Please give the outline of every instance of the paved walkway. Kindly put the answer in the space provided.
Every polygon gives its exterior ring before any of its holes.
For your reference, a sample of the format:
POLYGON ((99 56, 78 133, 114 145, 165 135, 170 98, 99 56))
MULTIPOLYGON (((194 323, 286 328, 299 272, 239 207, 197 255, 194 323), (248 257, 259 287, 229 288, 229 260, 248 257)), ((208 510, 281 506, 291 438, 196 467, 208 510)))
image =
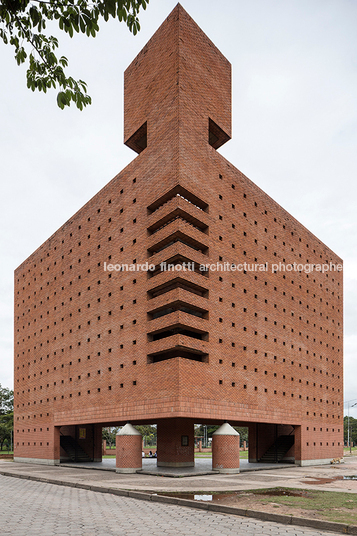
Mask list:
POLYGON ((357 493, 357 480, 350 479, 357 476, 357 457, 351 457, 340 465, 301 467, 291 465, 277 469, 275 464, 261 471, 249 471, 238 474, 198 474, 180 478, 167 476, 166 478, 150 474, 118 474, 112 471, 94 470, 86 468, 26 464, 0 460, 0 518, 1 536, 17 536, 60 535, 72 536, 153 535, 216 535, 223 536, 232 534, 277 535, 302 535, 313 536, 342 533, 357 534, 357 528, 315 520, 308 520, 264 512, 256 512, 207 502, 181 499, 160 496, 160 492, 200 493, 218 491, 260 489, 280 486, 289 488, 312 489, 357 493))
POLYGON ((75 464, 71 466, 49 466, 33 464, 27 464, 0 460, 0 474, 8 474, 25 478, 39 479, 43 478, 60 484, 75 485, 80 484, 90 487, 95 486, 105 489, 116 490, 139 490, 145 492, 185 492, 192 493, 196 491, 223 491, 257 489, 262 489, 277 486, 292 488, 336 491, 357 493, 357 480, 351 480, 347 477, 357 476, 357 456, 345 459, 344 463, 337 465, 329 465, 302 467, 291 465, 284 467, 274 464, 264 470, 243 472, 239 474, 224 474, 214 473, 203 475, 198 474, 185 478, 161 477, 156 475, 138 474, 118 474, 112 471, 92 470, 83 465, 78 469, 75 464))
POLYGON ((145 501, 87 490, 26 480, 4 476, 0 476, 0 495, 1 499, 0 518, 1 536, 8 536, 94 536, 181 536, 227 536, 231 535, 260 536, 321 536, 334 533, 327 533, 306 528, 269 522, 176 506, 145 501))

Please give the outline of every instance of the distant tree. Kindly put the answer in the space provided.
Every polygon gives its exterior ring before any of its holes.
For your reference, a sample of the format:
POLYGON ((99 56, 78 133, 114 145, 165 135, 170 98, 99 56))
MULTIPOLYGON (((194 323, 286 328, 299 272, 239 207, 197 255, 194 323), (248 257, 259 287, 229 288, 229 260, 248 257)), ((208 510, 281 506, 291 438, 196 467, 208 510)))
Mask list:
MULTIPOLYGON (((146 442, 152 445, 156 444, 157 434, 157 429, 156 425, 136 425, 135 428, 141 433, 143 438, 146 442)), ((115 445, 116 440, 116 436, 121 427, 106 427, 102 429, 102 439, 106 441, 108 446, 111 445, 115 445)))
POLYGON ((110 17, 126 22, 130 31, 135 35, 141 27, 137 16, 141 8, 145 10, 149 0, 0 0, 0 37, 4 43, 14 47, 16 60, 18 65, 28 61, 27 78, 27 87, 33 91, 37 90, 45 92, 52 87, 60 89, 57 96, 57 104, 62 109, 73 101, 79 110, 91 103, 91 99, 87 92, 87 84, 81 80, 77 81, 65 73, 68 63, 67 57, 57 57, 58 39, 47 32, 46 27, 47 23, 54 20, 58 22, 59 29, 65 32, 71 37, 76 33, 82 33, 94 38, 99 30, 99 22, 108 21, 110 17))
POLYGON ((234 427, 236 430, 240 435, 240 439, 241 445, 244 441, 248 442, 248 427, 234 427))
POLYGON ((0 415, 4 415, 13 412, 14 402, 14 395, 13 391, 8 388, 4 387, 0 384, 0 415))
MULTIPOLYGON (((352 440, 355 445, 357 442, 357 419, 354 418, 350 416, 349 419, 350 436, 350 440, 351 442, 352 440)), ((344 416, 344 443, 347 444, 348 438, 348 416, 344 416)))
POLYGON ((13 408, 14 404, 13 397, 13 391, 0 385, 0 450, 2 450, 5 443, 7 443, 8 447, 10 446, 13 428, 13 408))
MULTIPOLYGON (((237 427, 233 426, 233 427, 240 435, 240 443, 242 444, 243 441, 248 441, 248 428, 246 427, 237 427)), ((204 437, 204 425, 195 425, 195 437, 204 437)), ((208 438, 212 438, 213 433, 220 427, 217 425, 207 425, 207 436, 208 438)))
POLYGON ((0 451, 3 451, 4 444, 7 448, 9 451, 11 442, 13 429, 13 414, 12 412, 5 415, 0 415, 0 451))
POLYGON ((204 430, 204 426, 207 426, 207 437, 211 439, 212 435, 219 427, 218 425, 201 425, 203 424, 199 425, 195 428, 195 437, 204 437, 205 433, 204 430))
POLYGON ((135 428, 141 433, 144 440, 145 444, 153 445, 156 444, 157 438, 157 427, 152 425, 136 425, 135 428))
POLYGON ((110 446, 115 445, 116 436, 118 432, 120 429, 120 427, 104 427, 106 428, 102 428, 102 439, 107 441, 107 446, 110 446))

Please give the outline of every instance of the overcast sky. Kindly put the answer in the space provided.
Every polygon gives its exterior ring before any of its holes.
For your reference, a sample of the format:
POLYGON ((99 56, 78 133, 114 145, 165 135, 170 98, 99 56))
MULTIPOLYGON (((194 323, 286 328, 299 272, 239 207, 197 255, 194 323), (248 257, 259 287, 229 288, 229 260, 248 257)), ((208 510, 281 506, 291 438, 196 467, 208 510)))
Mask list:
MULTIPOLYGON (((357 182, 357 2, 351 0, 182 0, 183 6, 233 65, 233 139, 219 151, 232 163, 294 216, 344 260, 345 318, 345 400, 357 402, 357 182)), ((141 14, 141 32, 134 38, 124 25, 113 21, 103 25, 95 40, 76 35, 72 40, 60 35, 60 54, 69 57, 69 74, 87 81, 93 105, 81 112, 74 108, 62 111, 57 107, 55 91, 46 95, 33 93, 27 89, 25 68, 16 66, 11 48, 0 43, 1 82, 0 87, 1 252, 0 279, 0 384, 13 388, 13 270, 135 157, 135 153, 123 145, 123 72, 176 4, 176 0, 151 0, 147 10, 141 14)), ((350 415, 357 417, 357 407, 350 410, 350 415)))

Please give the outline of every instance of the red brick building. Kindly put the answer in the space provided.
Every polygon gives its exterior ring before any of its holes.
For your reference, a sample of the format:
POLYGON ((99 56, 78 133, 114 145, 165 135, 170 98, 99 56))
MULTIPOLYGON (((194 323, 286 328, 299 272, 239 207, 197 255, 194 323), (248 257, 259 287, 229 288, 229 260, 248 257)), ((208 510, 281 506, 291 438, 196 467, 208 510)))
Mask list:
POLYGON ((125 71, 124 142, 139 155, 25 261, 15 273, 15 460, 56 463, 74 448, 95 460, 101 459, 101 430, 103 426, 148 423, 158 423, 158 465, 193 465, 193 426, 195 422, 249 426, 249 459, 259 461, 273 444, 275 454, 300 464, 323 462, 342 455, 343 436, 342 407, 342 272, 335 268, 342 260, 216 151, 231 137, 231 65, 183 9, 179 4, 125 71), (304 266, 328 264, 326 271, 304 266))

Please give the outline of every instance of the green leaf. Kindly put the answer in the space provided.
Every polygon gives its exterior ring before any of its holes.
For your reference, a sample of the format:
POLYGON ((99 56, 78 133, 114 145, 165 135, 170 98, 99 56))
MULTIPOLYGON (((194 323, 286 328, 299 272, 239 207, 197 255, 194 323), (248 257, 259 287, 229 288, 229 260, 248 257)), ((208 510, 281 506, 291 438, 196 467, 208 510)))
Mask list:
POLYGON ((66 105, 70 105, 69 104, 67 100, 66 94, 63 92, 59 92, 57 96, 57 102, 58 106, 63 110, 66 105))
POLYGON ((67 67, 68 65, 68 59, 66 57, 62 56, 58 61, 63 67, 67 67))
POLYGON ((19 65, 28 61, 27 75, 27 87, 32 90, 47 92, 48 88, 58 88, 57 103, 61 109, 73 103, 81 110, 92 102, 87 92, 87 85, 81 80, 77 81, 66 74, 65 70, 68 66, 68 59, 63 56, 57 58, 58 39, 46 32, 46 21, 57 20, 59 29, 73 38, 74 32, 85 34, 94 38, 99 30, 99 22, 108 21, 110 17, 116 17, 121 21, 125 21, 128 28, 135 36, 140 28, 137 16, 141 8, 146 9, 148 0, 35 0, 21 0, 0 0, 0 21, 3 25, 0 29, 0 37, 3 42, 13 47, 15 59, 19 65))
POLYGON ((84 21, 82 17, 80 17, 79 21, 80 29, 82 33, 85 33, 85 29, 86 27, 84 21))
POLYGON ((40 20, 40 16, 38 10, 33 6, 32 5, 29 11, 30 16, 34 27, 38 24, 40 20))

